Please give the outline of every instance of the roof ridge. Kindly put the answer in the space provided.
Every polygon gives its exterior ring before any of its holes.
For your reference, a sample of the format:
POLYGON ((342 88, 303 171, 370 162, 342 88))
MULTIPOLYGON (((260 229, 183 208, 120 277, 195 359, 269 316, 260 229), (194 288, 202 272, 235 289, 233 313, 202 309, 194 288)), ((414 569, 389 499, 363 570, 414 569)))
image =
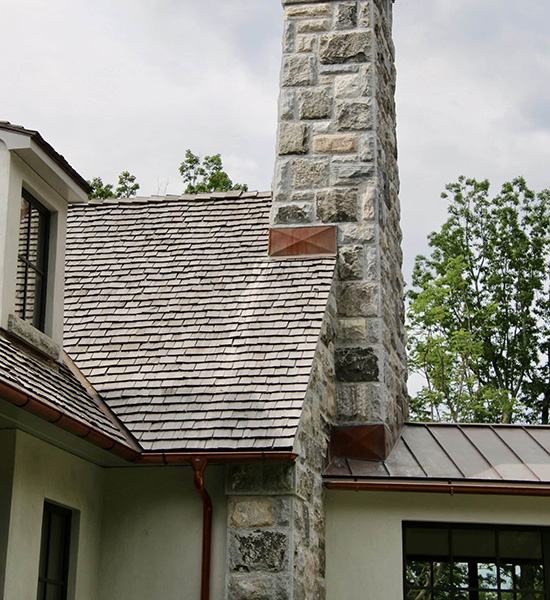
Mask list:
POLYGON ((92 198, 82 207, 95 206, 134 205, 173 202, 184 200, 215 200, 238 199, 271 199, 272 195, 272 191, 259 191, 255 190, 246 192, 240 191, 216 192, 193 194, 183 193, 179 195, 175 194, 157 195, 128 197, 116 198, 92 198))

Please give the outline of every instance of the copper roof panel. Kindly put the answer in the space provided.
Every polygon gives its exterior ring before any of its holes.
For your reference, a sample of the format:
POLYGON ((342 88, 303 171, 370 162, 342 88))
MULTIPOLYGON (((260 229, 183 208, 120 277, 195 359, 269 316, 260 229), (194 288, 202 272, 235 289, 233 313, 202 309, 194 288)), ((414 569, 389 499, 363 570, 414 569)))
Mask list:
POLYGON ((422 468, 422 467, 406 445, 400 438, 386 461, 386 467, 391 478, 392 477, 413 477, 418 478, 427 476, 426 472, 422 468))
POLYGON ((461 428, 454 425, 446 426, 442 425, 430 427, 431 432, 446 452, 455 462, 466 478, 483 479, 500 479, 499 475, 491 466, 479 451, 462 432, 461 428))
POLYGON ((527 430, 522 427, 515 427, 501 427, 495 428, 495 431, 529 469, 542 481, 550 481, 550 456, 546 450, 531 436, 527 430))
POLYGON ((534 481, 538 480, 537 476, 531 471, 502 439, 497 435, 492 427, 487 427, 470 425, 461 426, 464 433, 483 455, 496 471, 503 479, 515 481, 524 480, 534 481))
POLYGON ((388 477, 388 472, 383 461, 378 461, 354 459, 350 458, 348 461, 349 467, 351 472, 354 477, 374 477, 378 478, 383 477, 388 477))
POLYGON ((403 439, 406 444, 418 462, 429 477, 452 479, 457 478, 462 478, 465 476, 458 468, 432 434, 427 426, 418 424, 406 427, 403 432, 403 439))

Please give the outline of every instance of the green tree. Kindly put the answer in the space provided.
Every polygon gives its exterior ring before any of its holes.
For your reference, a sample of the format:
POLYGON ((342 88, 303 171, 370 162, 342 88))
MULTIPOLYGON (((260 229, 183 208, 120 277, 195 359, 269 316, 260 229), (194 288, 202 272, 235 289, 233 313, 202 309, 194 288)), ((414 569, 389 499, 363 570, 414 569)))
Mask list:
POLYGON ((127 171, 123 171, 118 178, 118 185, 115 191, 113 184, 104 184, 101 177, 94 177, 92 180, 88 182, 92 188, 92 191, 89 195, 89 199, 125 198, 134 197, 141 186, 136 181, 136 177, 127 171))
POLYGON ((185 155, 185 160, 180 164, 179 171, 182 176, 184 184, 188 184, 183 192, 191 194, 219 191, 241 190, 247 191, 249 187, 245 184, 234 184, 228 175, 223 169, 221 155, 217 154, 210 156, 205 156, 203 160, 197 155, 193 154, 191 150, 187 149, 185 155))
POLYGON ((140 188, 140 186, 136 181, 136 176, 132 175, 127 171, 123 171, 119 176, 118 181, 118 185, 115 191, 117 198, 127 198, 135 196, 137 192, 140 188))
POLYGON ((429 237, 430 255, 416 257, 411 289, 408 293, 409 363, 411 371, 424 375, 425 385, 411 401, 412 417, 422 420, 444 420, 470 422, 548 421, 550 394, 549 249, 549 209, 550 193, 546 190, 535 195, 521 177, 503 185, 500 193, 491 199, 489 182, 461 177, 457 183, 449 184, 442 197, 449 202, 449 216, 439 232, 432 232, 429 237))

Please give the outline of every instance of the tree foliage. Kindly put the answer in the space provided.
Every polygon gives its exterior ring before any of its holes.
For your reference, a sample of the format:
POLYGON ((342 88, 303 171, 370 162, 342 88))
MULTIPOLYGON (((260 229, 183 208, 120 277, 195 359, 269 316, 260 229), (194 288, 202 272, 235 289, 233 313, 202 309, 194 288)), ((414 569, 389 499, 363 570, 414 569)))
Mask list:
POLYGON ((101 177, 95 177, 90 181, 88 182, 92 188, 92 192, 88 195, 90 199, 124 198, 134 197, 141 186, 136 181, 136 176, 132 175, 127 171, 122 171, 118 178, 118 184, 115 191, 113 184, 104 184, 101 177))
POLYGON ((550 400, 550 344, 549 259, 550 193, 546 190, 536 194, 528 188, 522 177, 504 184, 499 194, 490 198, 490 182, 460 177, 457 183, 449 184, 442 195, 449 203, 447 220, 439 231, 429 235, 430 255, 416 257, 412 288, 408 293, 409 355, 410 370, 424 375, 425 385, 411 401, 411 410, 415 418, 422 420, 444 420, 468 422, 488 422, 537 421, 547 423, 550 400))
POLYGON ((185 193, 193 194, 198 193, 207 193, 217 191, 241 190, 246 191, 249 187, 245 184, 234 184, 228 175, 223 169, 222 159, 220 154, 216 154, 211 156, 205 156, 203 160, 197 155, 193 154, 191 150, 187 149, 185 155, 185 160, 180 164, 179 171, 182 176, 184 184, 186 184, 185 193))

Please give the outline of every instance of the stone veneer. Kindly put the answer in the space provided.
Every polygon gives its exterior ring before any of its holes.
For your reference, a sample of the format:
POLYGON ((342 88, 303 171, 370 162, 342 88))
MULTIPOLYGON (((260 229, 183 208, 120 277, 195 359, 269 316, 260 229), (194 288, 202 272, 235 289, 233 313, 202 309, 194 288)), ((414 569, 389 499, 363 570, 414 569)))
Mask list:
POLYGON ((330 432, 330 425, 334 422, 336 394, 334 383, 334 330, 336 303, 332 293, 318 346, 294 450, 299 456, 294 464, 251 464, 228 466, 226 492, 228 499, 228 523, 227 600, 322 600, 325 596, 325 517, 322 475, 330 432))
POLYGON ((336 375, 338 383, 338 422, 342 424, 385 423, 394 437, 407 415, 406 370, 401 241, 394 92, 395 88, 394 50, 391 37, 392 0, 282 0, 285 14, 278 134, 272 225, 279 227, 305 225, 335 224, 338 228, 338 318, 336 352, 336 375))

